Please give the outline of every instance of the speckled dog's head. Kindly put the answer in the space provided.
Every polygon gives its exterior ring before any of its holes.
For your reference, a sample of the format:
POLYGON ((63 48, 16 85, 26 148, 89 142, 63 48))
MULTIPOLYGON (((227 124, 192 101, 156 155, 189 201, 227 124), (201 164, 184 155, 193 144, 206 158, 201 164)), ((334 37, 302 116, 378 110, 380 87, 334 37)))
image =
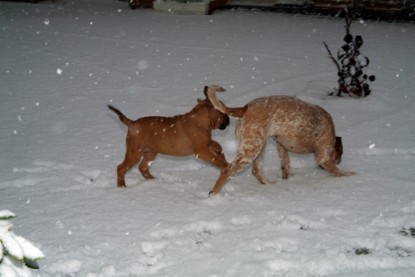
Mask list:
POLYGON ((334 146, 334 148, 332 154, 332 159, 336 164, 340 164, 342 157, 343 151, 342 138, 336 136, 336 142, 334 146))

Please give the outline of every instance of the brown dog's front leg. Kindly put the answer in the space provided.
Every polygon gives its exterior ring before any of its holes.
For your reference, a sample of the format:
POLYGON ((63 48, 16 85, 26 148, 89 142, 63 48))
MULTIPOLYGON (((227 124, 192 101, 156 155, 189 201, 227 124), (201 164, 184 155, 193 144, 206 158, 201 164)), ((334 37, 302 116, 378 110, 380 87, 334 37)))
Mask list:
POLYGON ((197 158, 208 162, 222 169, 228 166, 228 164, 224 155, 222 149, 221 145, 215 141, 212 140, 208 147, 205 147, 199 150, 196 150, 195 153, 197 158))
POLYGON ((220 144, 217 142, 213 140, 212 139, 209 145, 209 148, 212 154, 213 153, 214 155, 218 155, 223 154, 223 150, 220 144))
POLYGON ((205 151, 201 151, 201 152, 196 153, 196 157, 199 159, 203 160, 212 164, 222 169, 226 167, 228 164, 225 158, 223 153, 219 154, 214 154, 210 152, 205 151))
POLYGON ((209 196, 215 195, 219 193, 226 182, 230 176, 229 167, 228 165, 228 167, 222 170, 218 179, 215 185, 209 193, 209 196))

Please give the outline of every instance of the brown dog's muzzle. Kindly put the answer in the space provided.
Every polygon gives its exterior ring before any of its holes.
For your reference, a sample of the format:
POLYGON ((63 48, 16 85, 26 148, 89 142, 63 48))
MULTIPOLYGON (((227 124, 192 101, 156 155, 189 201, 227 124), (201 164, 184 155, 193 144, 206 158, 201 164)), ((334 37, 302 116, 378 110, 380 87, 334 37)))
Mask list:
POLYGON ((229 116, 225 114, 223 118, 222 122, 219 127, 220 130, 224 130, 230 123, 230 121, 229 116))

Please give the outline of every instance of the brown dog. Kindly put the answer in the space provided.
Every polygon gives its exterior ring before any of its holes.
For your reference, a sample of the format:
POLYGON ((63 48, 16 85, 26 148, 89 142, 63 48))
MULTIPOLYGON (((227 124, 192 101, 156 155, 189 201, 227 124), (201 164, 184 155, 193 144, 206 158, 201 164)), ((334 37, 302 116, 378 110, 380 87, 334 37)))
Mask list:
MULTIPOLYGON (((214 129, 225 129, 229 124, 229 116, 215 109, 208 99, 202 100, 198 99, 198 104, 188 113, 171 117, 162 117, 158 116, 144 117, 134 121, 129 119, 117 109, 109 105, 107 106, 118 115, 122 123, 128 126, 128 132, 126 140, 126 152, 124 161, 117 167, 117 183, 118 187, 125 187, 125 175, 127 171, 140 162, 139 169, 145 179, 154 179, 149 170, 158 153, 175 156, 188 156, 194 154, 198 158, 211 163, 222 169, 226 167, 227 163, 223 153, 221 145, 217 142, 211 139, 211 131, 214 129)), ((205 87, 205 96, 208 87, 205 87)))
POLYGON ((219 111, 234 117, 240 118, 237 124, 236 131, 237 136, 240 140, 235 160, 221 171, 220 176, 210 194, 218 194, 229 177, 239 172, 253 162, 253 174, 261 184, 268 182, 262 171, 264 147, 268 137, 274 137, 281 162, 282 178, 287 179, 289 175, 290 167, 288 152, 301 154, 314 153, 316 160, 320 166, 336 177, 353 175, 353 172, 344 172, 337 168, 336 164, 340 163, 343 150, 341 138, 335 136, 335 129, 331 116, 321 107, 304 102, 297 98, 288 96, 273 96, 254 99, 243 107, 235 108, 226 107, 223 103, 218 100, 215 93, 224 89, 218 86, 212 86, 208 88, 208 98, 219 111))

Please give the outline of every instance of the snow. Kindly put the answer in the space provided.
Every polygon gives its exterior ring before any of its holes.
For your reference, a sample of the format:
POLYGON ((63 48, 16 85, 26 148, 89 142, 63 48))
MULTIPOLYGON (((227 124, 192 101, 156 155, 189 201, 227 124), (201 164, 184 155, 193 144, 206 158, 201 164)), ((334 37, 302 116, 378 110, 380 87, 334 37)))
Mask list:
MULTIPOLYGON (((229 10, 217 12, 210 16, 161 14, 148 10, 129 10, 126 2, 89 0, 44 2, 37 4, 10 2, 0 2, 1 95, 0 108, 0 210, 9 210, 15 214, 13 231, 29 240, 46 255, 39 263, 40 270, 31 270, 34 276, 361 276, 415 276, 415 174, 413 168, 415 161, 414 64, 415 26, 409 23, 394 23, 357 20, 351 26, 352 35, 361 34, 365 41, 361 52, 372 60, 367 73, 376 75, 376 81, 371 83, 372 95, 363 99, 329 97, 328 93, 336 86, 336 68, 324 50, 323 39, 334 50, 341 46, 344 33, 344 20, 336 18, 229 10), (116 167, 124 157, 126 129, 105 105, 112 104, 133 119, 149 115, 174 115, 188 112, 203 95, 203 85, 222 85, 228 90, 217 96, 229 106, 240 106, 257 97, 283 94, 297 97, 325 108, 333 117, 338 135, 342 136, 345 149, 340 169, 357 172, 355 177, 334 178, 318 168, 311 155, 290 155, 293 176, 282 181, 278 156, 271 139, 266 151, 265 172, 270 179, 279 179, 274 185, 259 185, 249 169, 234 177, 225 185, 220 195, 209 198, 208 194, 219 175, 219 170, 192 157, 178 158, 159 155, 151 168, 155 181, 145 181, 136 168, 128 173, 126 189, 116 188, 116 167)), ((213 137, 222 144, 228 161, 232 161, 236 152, 235 123, 233 118, 227 130, 214 132, 213 137)))

